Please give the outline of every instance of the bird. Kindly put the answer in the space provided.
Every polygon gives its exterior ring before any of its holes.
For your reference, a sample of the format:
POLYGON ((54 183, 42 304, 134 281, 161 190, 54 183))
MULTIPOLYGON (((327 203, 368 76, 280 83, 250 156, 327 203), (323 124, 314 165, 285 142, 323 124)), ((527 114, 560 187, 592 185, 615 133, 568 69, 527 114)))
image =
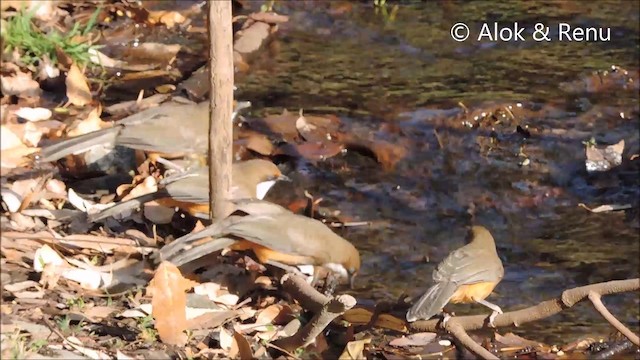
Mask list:
POLYGON ((234 201, 236 213, 244 213, 244 216, 233 215, 218 221, 198 232, 186 235, 161 248, 154 258, 159 261, 167 260, 179 266, 211 253, 227 248, 238 251, 251 250, 260 263, 273 265, 284 268, 308 265, 325 268, 331 272, 340 283, 353 285, 353 279, 361 267, 360 253, 353 244, 335 233, 322 222, 312 218, 296 214, 278 205, 266 201, 244 199, 239 201, 234 201), (213 237, 208 241, 199 241, 208 237, 213 237))
MULTIPOLYGON (((209 214, 209 167, 199 167, 194 169, 167 177, 160 182, 162 188, 155 192, 143 195, 117 204, 89 217, 90 221, 95 222, 131 210, 136 209, 145 203, 156 200, 161 206, 176 207, 184 210, 197 217, 208 218, 209 214)), ((283 175, 278 167, 270 161, 262 159, 253 159, 232 164, 232 185, 230 191, 230 199, 254 198, 262 200, 277 181, 291 181, 287 176, 283 175)))
POLYGON ((494 239, 489 231, 481 226, 472 226, 470 233, 471 241, 466 245, 452 252, 441 262, 433 272, 433 281, 435 282, 409 310, 406 315, 407 322, 411 322, 428 319, 440 312, 447 303, 469 303, 476 302, 494 310, 488 321, 491 326, 496 315, 502 313, 500 307, 485 300, 502 279, 504 275, 504 269, 497 252, 494 239))
MULTIPOLYGON (((99 130, 57 142, 42 148, 37 157, 37 162, 45 162, 56 161, 68 155, 81 153, 98 146, 111 147, 118 145, 149 152, 165 154, 194 154, 203 156, 208 152, 209 102, 194 103, 186 104, 175 102, 166 102, 158 106, 146 109, 116 122, 112 127, 99 130)), ((232 118, 232 122, 239 110, 250 106, 250 102, 237 102, 232 118)))

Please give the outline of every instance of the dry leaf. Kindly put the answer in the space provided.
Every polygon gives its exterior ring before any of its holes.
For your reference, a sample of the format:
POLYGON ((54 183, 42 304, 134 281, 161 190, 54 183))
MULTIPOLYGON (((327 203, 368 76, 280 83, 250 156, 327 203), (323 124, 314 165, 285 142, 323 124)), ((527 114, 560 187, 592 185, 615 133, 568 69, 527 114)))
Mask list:
POLYGON ((41 94, 41 90, 37 81, 33 80, 31 74, 23 72, 14 64, 10 63, 2 63, 3 72, 11 71, 15 74, 11 76, 0 76, 0 88, 3 95, 7 96, 14 95, 22 98, 37 97, 41 94))
POLYGON ((154 192, 158 190, 156 177, 149 176, 144 179, 144 181, 133 188, 127 195, 122 198, 122 201, 126 201, 134 198, 154 192))
POLYGON ((632 208, 632 205, 630 204, 616 205, 618 204, 606 205, 602 205, 594 208, 590 208, 585 205, 586 204, 580 203, 577 205, 588 210, 591 212, 596 213, 615 211, 624 210, 632 208))
MULTIPOLYGON (((378 327, 404 332, 407 332, 406 322, 402 319, 393 316, 389 314, 380 314, 377 319, 374 325, 378 327)), ((373 314, 372 312, 364 308, 352 308, 343 315, 343 319, 354 325, 365 325, 369 323, 373 314)))
POLYGON ((10 284, 4 286, 4 289, 12 293, 16 298, 25 299, 38 299, 43 297, 45 293, 39 283, 34 281, 28 280, 23 282, 10 284), (27 290, 35 287, 36 291, 29 291, 27 290))
POLYGON ((71 104, 81 107, 90 103, 91 103, 92 98, 89 86, 86 78, 77 66, 76 64, 72 64, 67 74, 65 81, 67 92, 67 96, 71 104))
POLYGON ((68 198, 68 202, 78 209, 90 215, 95 214, 109 207, 109 204, 97 204, 91 201, 81 198, 73 189, 69 189, 67 194, 68 198))
POLYGON ((113 307, 107 306, 95 306, 84 310, 84 315, 90 318, 96 319, 97 321, 96 322, 105 318, 117 311, 117 309, 113 307))
POLYGON ((182 346, 186 344, 187 338, 183 331, 187 329, 186 312, 186 292, 198 283, 194 281, 184 278, 177 267, 169 262, 166 261, 161 263, 156 272, 147 289, 147 293, 152 296, 152 314, 155 320, 155 326, 161 339, 165 344, 182 346))
POLYGON ((599 172, 606 171, 618 166, 622 163, 622 155, 625 145, 624 138, 617 143, 618 144, 611 145, 601 148, 589 145, 586 148, 586 160, 585 164, 588 172, 599 172))
POLYGON ((424 346, 432 342, 436 339, 437 335, 436 333, 426 332, 418 333, 411 334, 405 337, 397 338, 390 341, 389 345, 396 347, 424 346))
POLYGON ((15 115, 21 118, 25 119, 29 121, 36 122, 49 119, 52 115, 52 111, 46 108, 40 108, 22 107, 15 111, 15 115))
POLYGON ((357 360, 365 358, 364 352, 365 346, 371 343, 371 337, 366 339, 359 340, 348 342, 343 352, 338 359, 342 360, 357 360))
POLYGON ((250 360, 254 358, 252 350, 250 345, 246 338, 238 332, 234 331, 233 336, 235 342, 238 348, 238 355, 241 360, 250 360))
POLYGON ((85 134, 106 128, 112 125, 108 122, 101 121, 100 114, 101 110, 97 107, 90 112, 86 118, 75 124, 75 125, 72 129, 68 131, 67 136, 73 137, 85 134))
POLYGON ((159 24, 163 24, 170 28, 174 27, 176 24, 180 24, 185 22, 186 18, 181 13, 174 11, 167 11, 161 10, 159 11, 149 11, 148 19, 149 23, 154 24, 152 25, 159 24))
MULTIPOLYGON (((229 351, 229 357, 232 358, 234 357, 231 353, 232 348, 234 344, 234 341, 232 333, 228 330, 221 326, 220 331, 219 338, 220 348, 224 350, 229 351)), ((236 350, 237 352, 237 347, 236 350)))
POLYGON ((19 135, 14 132, 13 129, 5 125, 0 125, 0 150, 3 151, 14 148, 21 147, 25 147, 25 145, 22 141, 19 135))

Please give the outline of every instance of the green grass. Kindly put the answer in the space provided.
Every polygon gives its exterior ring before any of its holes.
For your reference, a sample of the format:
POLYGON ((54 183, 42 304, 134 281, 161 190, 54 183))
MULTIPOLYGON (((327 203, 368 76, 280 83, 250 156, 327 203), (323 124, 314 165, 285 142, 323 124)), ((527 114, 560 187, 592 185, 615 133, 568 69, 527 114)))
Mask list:
POLYGON ((48 33, 43 33, 32 21, 37 8, 30 11, 21 10, 6 22, 6 26, 2 34, 5 46, 4 51, 12 51, 17 48, 21 55, 21 61, 27 65, 32 65, 36 63, 46 55, 53 61, 57 63, 56 47, 60 48, 65 53, 77 64, 82 65, 89 63, 90 56, 88 50, 100 47, 85 41, 79 41, 74 37, 85 38, 95 25, 100 8, 96 9, 92 16, 86 25, 82 29, 80 23, 75 23, 72 29, 63 34, 57 30, 53 30, 48 33))

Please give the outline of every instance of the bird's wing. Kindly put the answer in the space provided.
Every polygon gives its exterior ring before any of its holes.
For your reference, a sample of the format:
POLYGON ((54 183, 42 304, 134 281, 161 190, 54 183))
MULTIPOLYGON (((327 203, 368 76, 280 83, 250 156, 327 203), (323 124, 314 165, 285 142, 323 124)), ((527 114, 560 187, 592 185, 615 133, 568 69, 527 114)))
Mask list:
POLYGON ((204 175, 199 172, 195 172, 190 175, 184 174, 181 178, 167 184, 165 188, 166 192, 174 199, 180 201, 200 204, 209 202, 209 183, 208 174, 204 175))
POLYGON ((465 246, 453 252, 439 264, 433 275, 434 282, 452 282, 459 285, 491 281, 498 281, 502 278, 503 272, 502 265, 498 258, 497 262, 491 261, 498 256, 488 250, 465 246))
POLYGON ((248 215, 224 229, 225 234, 236 236, 281 253, 299 256, 318 257, 327 258, 325 253, 324 253, 326 246, 310 238, 309 226, 311 222, 306 222, 307 218, 291 214, 283 213, 278 214, 257 215, 248 215))
POLYGON ((410 309, 407 313, 406 317, 409 322, 411 322, 422 319, 428 319, 439 312, 449 301, 457 288, 456 284, 452 282, 438 282, 427 290, 422 296, 410 309))

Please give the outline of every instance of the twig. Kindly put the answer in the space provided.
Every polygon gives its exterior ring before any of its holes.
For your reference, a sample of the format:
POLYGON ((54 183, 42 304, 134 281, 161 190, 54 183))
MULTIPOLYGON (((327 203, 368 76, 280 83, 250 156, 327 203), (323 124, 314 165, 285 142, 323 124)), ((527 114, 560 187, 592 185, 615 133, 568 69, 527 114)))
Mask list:
POLYGON ((371 224, 371 222, 369 221, 355 221, 353 222, 331 222, 329 225, 332 227, 340 228, 345 227, 350 227, 367 226, 371 224))
POLYGON ((477 356, 486 359, 500 359, 495 355, 489 351, 473 340, 467 333, 464 328, 457 320, 458 319, 454 317, 449 320, 445 326, 446 330, 448 330, 460 343, 477 356))
POLYGON ((613 315, 611 314, 603 303, 601 299, 601 295, 594 291, 588 293, 588 297, 591 301, 598 312, 616 329, 633 343, 637 346, 640 346, 640 337, 632 332, 613 315))
POLYGON ((438 143, 440 149, 443 149, 444 147, 443 143, 440 136, 439 135, 436 129, 434 127, 433 132, 434 134, 438 143))
MULTIPOLYGON (((497 315, 494 321, 495 327, 519 326, 525 323, 547 318, 575 305, 577 303, 584 300, 588 297, 589 292, 593 291, 601 295, 605 295, 633 291, 640 289, 640 277, 635 279, 619 280, 600 283, 565 290, 559 298, 548 300, 531 307, 519 310, 497 315)), ((456 321, 467 331, 481 329, 485 327, 487 315, 457 316, 456 321)), ((430 320, 423 320, 408 324, 407 327, 413 332, 424 332, 437 331, 440 319, 434 319, 430 320)))

